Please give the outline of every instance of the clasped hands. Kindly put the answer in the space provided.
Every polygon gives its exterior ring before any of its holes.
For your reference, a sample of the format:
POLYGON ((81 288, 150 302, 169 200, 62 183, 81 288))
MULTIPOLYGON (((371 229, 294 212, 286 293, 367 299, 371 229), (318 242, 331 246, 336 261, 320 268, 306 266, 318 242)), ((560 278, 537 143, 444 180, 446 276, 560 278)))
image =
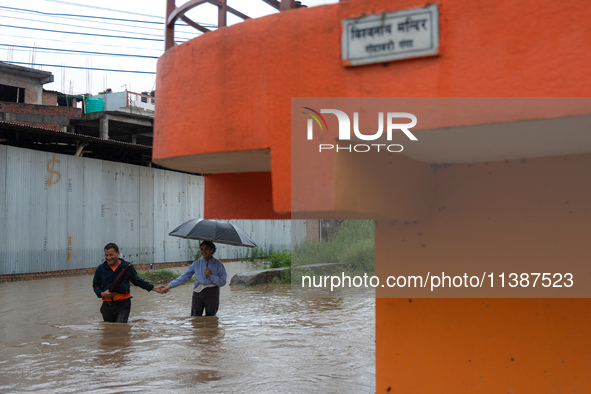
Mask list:
POLYGON ((161 294, 165 294, 169 292, 171 288, 170 286, 166 285, 164 285, 154 286, 153 290, 161 294))
MULTIPOLYGON (((153 290, 161 294, 165 294, 169 292, 171 290, 171 286, 167 285, 161 285, 153 287, 153 290)), ((209 277, 213 276, 211 271, 207 266, 204 271, 205 274, 209 277)))

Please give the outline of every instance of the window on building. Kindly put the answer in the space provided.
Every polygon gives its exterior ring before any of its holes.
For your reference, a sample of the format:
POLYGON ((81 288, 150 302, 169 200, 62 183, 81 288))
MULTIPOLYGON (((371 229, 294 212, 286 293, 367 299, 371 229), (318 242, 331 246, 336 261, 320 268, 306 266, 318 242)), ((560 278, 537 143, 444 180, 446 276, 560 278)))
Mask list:
POLYGON ((17 87, 5 85, 0 84, 0 101, 10 102, 23 103, 25 102, 25 89, 17 87))

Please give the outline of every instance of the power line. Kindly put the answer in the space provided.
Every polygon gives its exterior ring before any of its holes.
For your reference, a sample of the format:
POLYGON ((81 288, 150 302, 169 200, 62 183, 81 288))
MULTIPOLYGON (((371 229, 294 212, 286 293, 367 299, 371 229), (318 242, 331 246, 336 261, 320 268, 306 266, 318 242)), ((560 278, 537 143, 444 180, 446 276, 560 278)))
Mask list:
MULTIPOLYGON (((156 72, 143 71, 129 70, 124 70, 108 69, 88 67, 67 66, 63 65, 45 64, 39 64, 37 63, 33 65, 36 66, 50 67, 65 68, 80 69, 84 70, 99 71, 118 72, 125 73, 150 74, 156 75, 156 72)), ((31 66, 31 62, 16 62, 7 62, 5 63, 18 64, 22 64, 31 66)))
MULTIPOLYGON (((90 15, 70 14, 50 13, 32 10, 17 8, 12 7, 0 6, 1 9, 13 10, 15 11, 45 15, 49 16, 64 17, 88 18, 106 20, 139 23, 150 24, 155 24, 164 27, 165 23, 166 22, 147 21, 131 19, 127 19, 106 17, 90 15)), ((200 22, 199 22, 200 25, 207 27, 214 28, 218 26, 216 25, 200 22)), ((131 12, 108 9, 108 11, 135 14, 131 12)), ((148 16, 160 19, 164 19, 163 17, 159 17, 141 14, 136 15, 148 16)), ((82 6, 86 5, 77 4, 75 5, 82 6)), ((72 4, 70 3, 63 2, 67 4, 72 4)), ((187 24, 185 27, 189 27, 187 24)), ((103 8, 97 8, 100 9, 105 9, 103 8)))
POLYGON ((21 29, 40 31, 59 33, 66 34, 71 34, 91 36, 113 38, 126 39, 130 39, 150 41, 163 42, 163 39, 157 39, 138 37, 132 37, 118 36, 98 34, 77 32, 72 32, 55 30, 47 29, 34 28, 0 24, 0 26, 5 27, 21 29))
MULTIPOLYGON (((60 42, 64 42, 70 44, 81 44, 93 46, 104 46, 104 44, 75 41, 66 40, 50 39, 45 39, 41 37, 31 37, 3 34, 3 37, 8 37, 21 38, 35 40, 43 41, 60 42)), ((109 47, 117 48, 132 49, 137 49, 147 51, 156 51, 162 53, 164 49, 146 48, 136 47, 122 46, 110 44, 109 43, 109 47)))
POLYGON ((33 46, 35 47, 30 46, 26 46, 9 44, 4 44, 0 43, 0 46, 12 47, 17 48, 21 48, 32 49, 49 51, 64 52, 76 53, 85 54, 102 55, 111 56, 132 57, 139 58, 158 59, 158 57, 156 56, 139 55, 118 53, 95 52, 91 51, 84 51, 64 49, 52 48, 41 47, 33 46))
MULTIPOLYGON (((164 22, 148 21, 134 20, 118 18, 103 17, 87 15, 71 14, 51 13, 33 10, 30 10, 12 7, 0 6, 1 9, 5 9, 10 10, 22 12, 31 13, 49 16, 68 17, 76 17, 97 19, 119 21, 151 24, 164 25, 164 22)), ((115 10, 109 10, 112 11, 117 11, 115 10)))
MULTIPOLYGON (((73 24, 69 24, 61 22, 58 24, 61 26, 66 26, 79 28, 95 30, 99 30, 107 32, 122 33, 132 33, 134 32, 120 30, 110 29, 106 29, 102 27, 90 26, 82 26, 73 24)), ((29 19, 10 16, 9 18, 12 20, 24 20, 28 22, 54 24, 54 22, 29 19)), ((158 34, 154 34, 139 32, 134 34, 140 34, 155 37, 160 37, 163 35, 162 33, 158 34)))
POLYGON ((85 4, 75 3, 65 1, 57 0, 47 0, 45 1, 64 4, 72 6, 83 7, 101 10, 112 12, 124 13, 148 17, 160 19, 164 19, 164 17, 160 17, 147 14, 138 13, 129 11, 123 11, 109 8, 93 6, 85 4))
MULTIPOLYGON (((45 0, 45 1, 65 4, 75 6, 84 7, 112 12, 124 13, 125 14, 144 16, 163 20, 163 22, 156 22, 162 24, 164 27, 166 18, 164 17, 156 16, 128 11, 124 11, 101 7, 93 6, 84 4, 67 2, 58 0, 45 0)), ((191 28, 190 32, 196 30, 187 23, 178 19, 175 25, 178 27, 182 27, 191 28)), ((202 22, 197 22, 203 26, 212 29, 216 29, 219 27, 215 24, 208 23, 202 22)))

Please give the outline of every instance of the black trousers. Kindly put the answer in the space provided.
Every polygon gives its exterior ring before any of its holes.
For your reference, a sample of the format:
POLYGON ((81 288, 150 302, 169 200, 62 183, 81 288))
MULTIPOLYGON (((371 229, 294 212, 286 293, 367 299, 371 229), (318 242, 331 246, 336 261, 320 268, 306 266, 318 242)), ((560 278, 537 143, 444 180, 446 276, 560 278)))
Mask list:
POLYGON ((131 306, 131 298, 113 302, 103 301, 100 311, 102 315, 105 322, 112 322, 127 323, 130 312, 131 306))
POLYGON ((191 312, 191 316, 202 316, 205 309, 205 316, 215 316, 218 310, 219 306, 219 300, 220 288, 216 286, 217 287, 210 287, 204 288, 200 293, 193 292, 192 301, 191 312))

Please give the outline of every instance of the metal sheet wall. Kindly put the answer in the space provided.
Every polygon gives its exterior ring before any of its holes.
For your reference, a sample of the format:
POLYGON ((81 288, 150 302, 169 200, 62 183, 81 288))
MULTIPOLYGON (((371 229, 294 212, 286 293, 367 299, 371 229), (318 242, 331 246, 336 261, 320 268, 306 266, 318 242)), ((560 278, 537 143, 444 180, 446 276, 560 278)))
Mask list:
POLYGON ((153 263, 155 256, 155 247, 154 242, 155 238, 154 215, 154 169, 143 167, 139 167, 140 180, 139 201, 139 221, 138 225, 139 229, 139 259, 135 261, 142 263, 153 263))
MULTIPOLYGON (((198 247, 196 242, 168 236, 169 232, 185 220, 203 216, 203 177, 113 162, 36 151, 0 145, 0 275, 96 267, 102 260, 104 245, 109 242, 116 242, 120 247, 123 258, 136 263, 150 263, 191 261, 198 247)), ((281 250, 290 248, 291 242, 305 239, 305 226, 297 225, 292 228, 292 222, 287 220, 234 220, 260 247, 281 250)), ((245 252, 244 248, 220 245, 215 257, 222 259, 238 258, 245 252)))
MULTIPOLYGON (((7 170, 6 166, 7 160, 7 146, 0 145, 0 221, 0 262, 7 260, 8 256, 7 239, 7 210, 6 206, 7 200, 6 201, 7 195, 6 186, 7 170)), ((7 262, 2 264, 2 266, 9 264, 7 262)))

